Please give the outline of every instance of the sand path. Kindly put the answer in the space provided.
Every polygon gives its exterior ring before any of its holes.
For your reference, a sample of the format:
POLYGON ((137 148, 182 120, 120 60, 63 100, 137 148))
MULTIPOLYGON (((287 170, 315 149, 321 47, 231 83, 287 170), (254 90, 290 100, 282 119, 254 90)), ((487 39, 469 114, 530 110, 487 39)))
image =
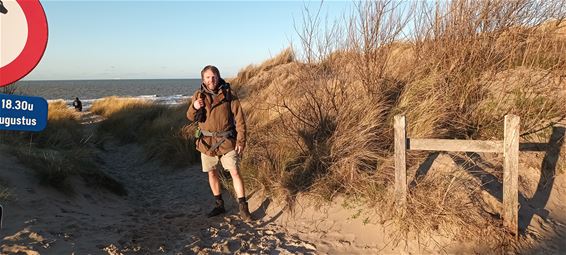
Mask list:
POLYGON ((128 195, 129 210, 122 216, 129 222, 122 227, 127 230, 120 238, 117 245, 124 252, 130 251, 151 252, 214 253, 219 252, 227 253, 244 252, 257 253, 261 252, 294 253, 298 252, 307 253, 315 247, 296 238, 285 235, 281 228, 273 223, 266 223, 261 220, 251 223, 243 223, 237 215, 237 207, 231 198, 226 194, 228 213, 223 217, 208 218, 204 215, 210 209, 213 202, 206 177, 197 166, 186 169, 171 169, 161 166, 155 162, 146 162, 141 157, 142 153, 141 148, 135 145, 127 145, 121 146, 113 144, 108 146, 102 158, 106 166, 106 171, 124 183, 130 195, 128 195))
MULTIPOLYGON (((97 161, 101 169, 124 184, 129 195, 121 197, 104 191, 87 188, 79 177, 72 181, 77 193, 69 197, 49 188, 38 186, 29 170, 17 163, 15 158, 1 155, 0 162, 9 162, 10 168, 0 174, 0 178, 12 184, 10 191, 15 195, 6 205, 6 220, 0 234, 0 252, 8 254, 112 254, 166 254, 275 253, 279 254, 316 253, 315 246, 294 236, 288 235, 282 227, 274 223, 260 219, 251 223, 243 223, 237 215, 237 206, 232 198, 225 192, 225 198, 228 212, 224 216, 211 218, 205 216, 213 203, 206 177, 197 166, 181 169, 173 169, 144 159, 142 148, 134 144, 122 145, 108 139, 99 149, 97 161)), ((100 118, 87 113, 82 118, 87 134, 94 131, 100 118)), ((252 206, 251 211, 257 216, 262 213, 252 206)))
MULTIPOLYGON (((385 224, 377 222, 368 208, 345 208, 339 199, 326 207, 298 206, 292 216, 282 205, 270 199, 250 192, 250 208, 257 221, 247 224, 239 220, 234 199, 225 192, 228 213, 222 217, 208 218, 204 216, 213 202, 205 175, 195 166, 179 169, 162 166, 157 162, 147 161, 143 156, 143 149, 135 144, 122 145, 109 138, 101 145, 95 147, 97 151, 96 161, 101 169, 122 183, 128 192, 128 196, 118 196, 107 191, 87 187, 80 178, 73 178, 74 194, 66 194, 39 185, 31 170, 24 167, 13 157, 6 153, 0 153, 0 181, 9 185, 10 198, 4 203, 5 211, 4 225, 0 232, 0 254, 258 254, 334 254, 465 253, 482 253, 482 247, 449 239, 436 240, 440 243, 423 243, 415 238, 405 244, 397 245, 391 242, 390 231, 385 224)), ((526 235, 522 237, 518 250, 525 254, 551 254, 564 253, 566 247, 563 241, 566 234, 565 202, 566 194, 566 176, 563 172, 552 178, 551 185, 539 188, 540 170, 523 166, 522 176, 528 201, 521 201, 524 209, 532 212, 532 218, 526 235)), ((85 137, 92 137, 100 120, 99 116, 88 113, 81 116, 85 128, 85 137)), ((453 163, 449 156, 443 155, 436 160, 430 170, 450 168, 453 163)), ((544 154, 530 157, 540 162, 544 154)))

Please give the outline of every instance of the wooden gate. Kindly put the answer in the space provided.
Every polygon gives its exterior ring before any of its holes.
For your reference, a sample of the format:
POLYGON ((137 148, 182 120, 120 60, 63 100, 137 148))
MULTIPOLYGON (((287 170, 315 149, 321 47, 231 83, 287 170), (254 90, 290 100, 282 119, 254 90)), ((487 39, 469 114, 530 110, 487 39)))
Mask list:
POLYGON ((440 151, 465 152, 488 152, 503 153, 504 160, 503 171, 503 208, 501 214, 505 225, 513 234, 518 235, 518 211, 519 207, 518 196, 518 172, 519 138, 519 124, 520 118, 515 115, 505 115, 504 136, 503 140, 491 141, 467 140, 437 139, 425 139, 407 138, 405 116, 401 115, 396 115, 394 119, 395 174, 395 192, 396 206, 400 212, 405 213, 406 209, 408 182, 407 184, 406 157, 406 150, 413 150, 440 151))

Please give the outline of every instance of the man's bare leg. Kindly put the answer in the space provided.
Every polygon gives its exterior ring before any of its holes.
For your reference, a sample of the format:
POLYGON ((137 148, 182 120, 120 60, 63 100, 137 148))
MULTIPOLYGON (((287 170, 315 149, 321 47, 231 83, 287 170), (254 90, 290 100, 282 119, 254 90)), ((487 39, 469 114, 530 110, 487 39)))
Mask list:
POLYGON ((214 196, 222 195, 221 194, 221 185, 219 177, 218 170, 215 168, 208 172, 209 185, 214 196))
POLYGON ((234 189, 236 193, 237 198, 240 198, 245 197, 245 190, 243 180, 239 173, 238 169, 236 167, 235 169, 231 169, 229 170, 232 178, 234 189))

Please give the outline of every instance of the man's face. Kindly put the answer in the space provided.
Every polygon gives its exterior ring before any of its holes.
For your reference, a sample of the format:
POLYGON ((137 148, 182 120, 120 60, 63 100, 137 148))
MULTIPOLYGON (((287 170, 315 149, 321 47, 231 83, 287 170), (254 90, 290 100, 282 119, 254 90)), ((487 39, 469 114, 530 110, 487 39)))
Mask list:
POLYGON ((218 85, 219 79, 212 70, 206 70, 203 75, 203 82, 208 89, 211 90, 211 91, 216 89, 218 85))

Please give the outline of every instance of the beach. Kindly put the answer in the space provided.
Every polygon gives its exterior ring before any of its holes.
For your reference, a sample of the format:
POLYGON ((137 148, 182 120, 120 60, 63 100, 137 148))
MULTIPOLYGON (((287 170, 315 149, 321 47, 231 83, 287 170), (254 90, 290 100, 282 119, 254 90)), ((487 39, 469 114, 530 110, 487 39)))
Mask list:
MULTIPOLYGON (((222 217, 206 218, 206 214, 212 201, 206 177, 197 166, 183 169, 172 169, 155 162, 146 162, 140 147, 135 145, 120 145, 110 141, 104 144, 98 156, 103 170, 125 184, 128 196, 122 197, 91 188, 79 179, 71 180, 78 188, 71 197, 38 185, 31 179, 29 170, 17 163, 15 158, 2 155, 1 162, 9 167, 2 170, 0 178, 10 183, 10 191, 15 195, 4 205, 5 211, 0 250, 4 253, 47 254, 77 254, 98 253, 119 254, 188 254, 221 252, 233 253, 242 249, 250 253, 279 251, 284 254, 315 253, 314 246, 308 242, 284 233, 282 227, 266 219, 251 223, 243 223, 236 214, 237 206, 233 199, 227 198, 228 214, 222 217)), ((82 115, 88 132, 100 120, 87 113, 82 115)), ((260 214, 257 209, 254 215, 260 214)))
MULTIPOLYGON (((88 185, 78 177, 70 180, 76 188, 72 194, 66 194, 37 184, 30 169, 20 164, 16 158, 5 153, 0 156, 0 162, 6 166, 0 173, 0 179, 9 184, 10 197, 3 203, 5 216, 0 245, 0 251, 9 254, 248 254, 268 253, 287 254, 337 254, 444 253, 490 253, 489 249, 451 240, 439 234, 434 241, 419 240, 415 236, 401 241, 393 235, 394 231, 388 222, 380 220, 376 211, 359 204, 348 204, 347 199, 339 198, 322 206, 313 206, 310 198, 306 197, 299 199, 293 211, 289 211, 285 203, 256 189, 249 192, 250 209, 255 221, 248 223, 239 220, 236 201, 225 193, 228 211, 226 215, 210 218, 205 216, 212 202, 206 176, 197 164, 186 168, 173 168, 145 158, 143 148, 135 144, 124 144, 110 139, 96 146, 96 159, 102 170, 123 184, 128 195, 121 196, 88 185)), ((554 181, 552 193, 545 208, 545 214, 535 213, 529 228, 529 235, 521 237, 521 249, 527 253, 557 253, 566 248, 561 240, 566 234, 563 202, 566 195, 566 177, 560 174, 554 181)), ((86 136, 93 133, 104 118, 88 112, 79 114, 86 136)), ((452 167, 455 163, 447 156, 440 156, 431 167, 430 174, 452 167)), ((524 176, 529 180, 536 180, 538 176, 524 176)), ((530 183, 531 190, 537 183, 530 183)))
POLYGON ((303 7, 302 24, 285 25, 279 30, 272 21, 296 20, 275 15, 301 9, 296 2, 256 3, 145 2, 134 5, 110 2, 102 3, 115 19, 84 18, 96 13, 81 3, 45 3, 50 8, 70 8, 57 14, 80 14, 80 18, 67 17, 61 24, 74 25, 52 33, 57 39, 34 76, 38 81, 20 81, 3 89, 3 93, 44 97, 49 102, 46 128, 40 132, 0 131, 0 202, 3 207, 0 254, 489 254, 566 254, 566 29, 566 1, 560 0, 540 1, 373 1, 332 3, 346 7, 334 23, 326 19, 322 3, 303 7), (221 156, 244 153, 229 159, 232 175, 219 168, 219 179, 202 171, 201 152, 214 149, 221 156), (281 47, 281 35, 292 26, 298 36, 286 47, 266 59, 249 50, 265 50, 270 40, 281 47), (216 195, 220 185, 227 212, 210 218, 206 216, 214 206, 223 204, 216 195), (210 13, 239 14, 249 11, 251 19, 210 19, 210 13), (247 200, 253 221, 239 215, 247 200), (82 100, 82 112, 71 106, 74 98, 82 100), (194 77, 189 79, 142 79, 146 77, 194 77), (190 98, 202 83, 199 100, 190 98), (56 42, 76 42, 76 47, 56 42), (130 20, 123 15, 138 13, 130 20))

